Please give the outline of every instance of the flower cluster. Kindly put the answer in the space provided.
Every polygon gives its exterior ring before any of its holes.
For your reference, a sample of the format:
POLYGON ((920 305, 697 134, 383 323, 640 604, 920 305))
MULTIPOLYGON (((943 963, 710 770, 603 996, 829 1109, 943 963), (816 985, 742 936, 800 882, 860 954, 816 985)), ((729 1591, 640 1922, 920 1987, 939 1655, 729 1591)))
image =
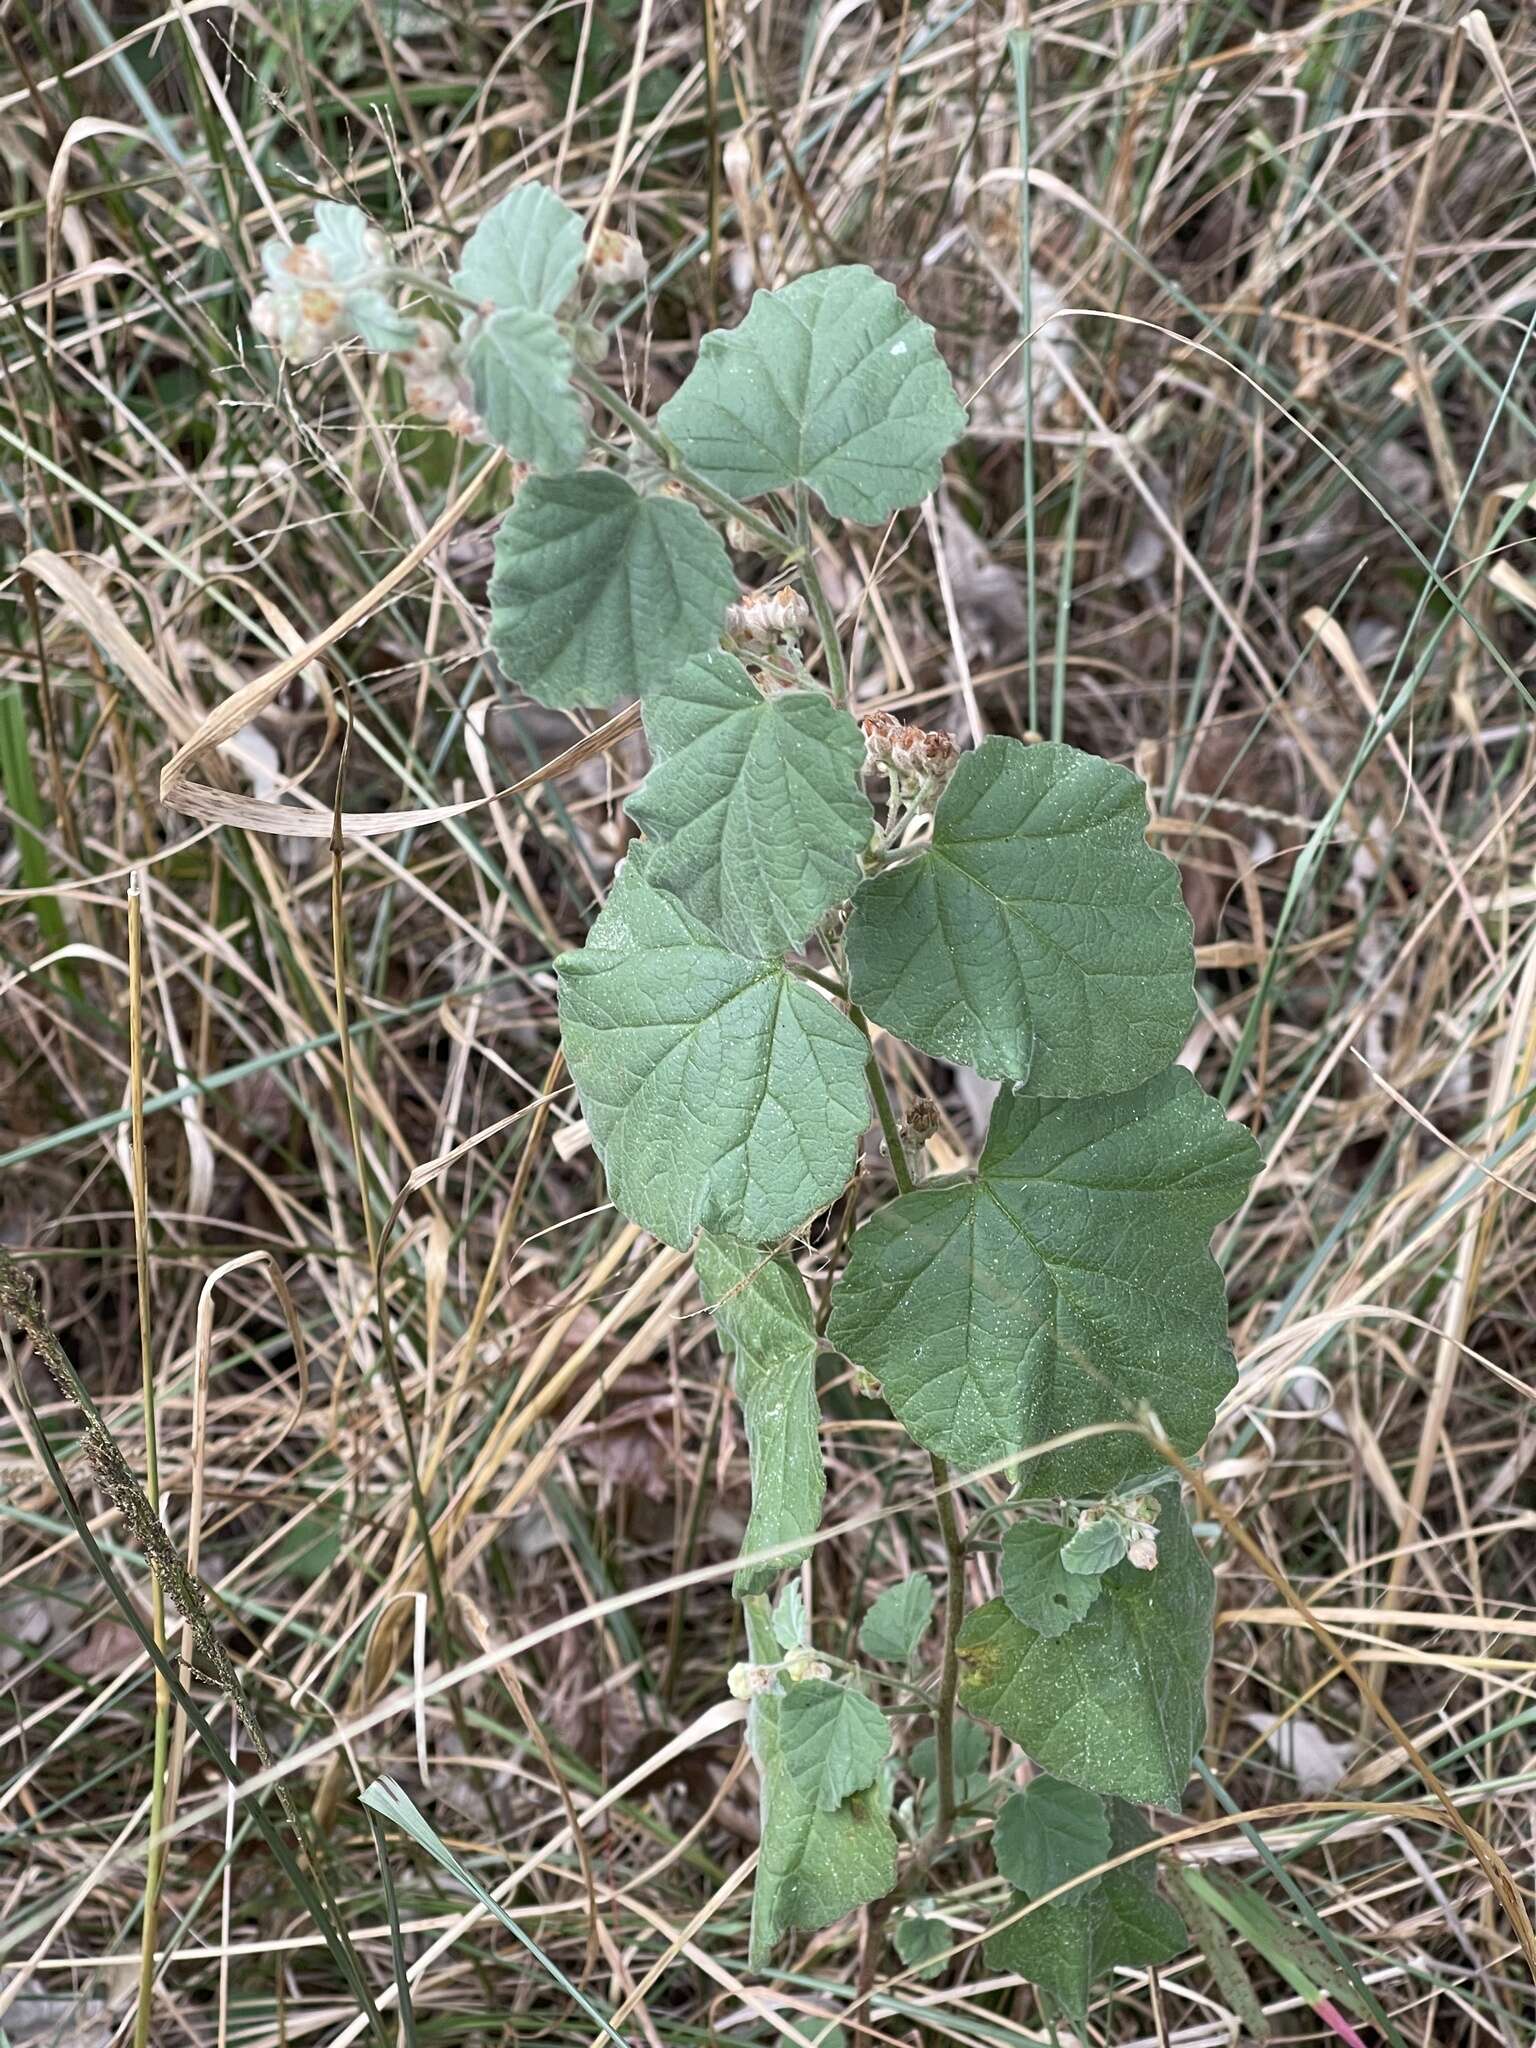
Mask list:
POLYGON ((455 337, 443 323, 432 318, 417 321, 415 341, 402 356, 406 400, 411 409, 463 438, 476 439, 483 437, 484 425, 474 406, 472 385, 461 367, 455 337))
POLYGON ((308 359, 347 331, 345 294, 336 287, 325 250, 311 242, 293 244, 272 242, 262 249, 262 263, 268 284, 251 305, 252 326, 286 355, 308 359))
POLYGON ((726 630, 730 637, 743 646, 768 646, 783 638, 798 636, 810 622, 810 608, 801 593, 787 586, 775 590, 747 592, 739 602, 727 607, 726 630))
POLYGON ((925 804, 932 802, 949 780, 958 759, 958 749, 950 734, 906 725, 886 712, 874 712, 860 719, 866 742, 866 761, 868 770, 885 774, 898 794, 925 804))
POLYGON ((268 286, 252 303, 251 316, 254 328, 286 355, 306 360, 333 342, 358 334, 371 349, 402 354, 413 346, 417 323, 399 314, 388 294, 392 259, 390 244, 359 210, 332 202, 318 202, 314 210, 316 233, 304 243, 269 242, 260 255, 268 286))

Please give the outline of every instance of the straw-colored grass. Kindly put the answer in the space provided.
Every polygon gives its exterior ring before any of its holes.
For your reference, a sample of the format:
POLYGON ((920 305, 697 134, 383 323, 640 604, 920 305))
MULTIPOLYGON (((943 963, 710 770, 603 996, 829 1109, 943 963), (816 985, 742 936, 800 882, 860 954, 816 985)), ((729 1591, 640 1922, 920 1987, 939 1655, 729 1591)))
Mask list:
MULTIPOLYGON (((954 731, 1058 734, 1140 769, 1197 920, 1202 1015, 1186 1057, 1266 1147, 1263 1178, 1224 1240, 1242 1379, 1210 1444, 1204 1523, 1222 1587, 1205 1780, 1177 1832, 1186 1868, 1224 1867, 1335 1958, 1341 2010, 1381 2043, 1528 2043, 1536 2006, 1504 1879, 1531 1904, 1536 1728, 1536 556, 1536 27, 1526 6, 1356 0, 897 4, 307 0, 126 10, 0 6, 0 1224, 119 1463, 14 1315, 0 1364, 0 2033, 13 2044, 234 2044, 597 2040, 576 1988, 634 2047, 858 2038, 1012 2048, 1067 2036, 1026 1987, 985 1973, 978 1937, 1003 1902, 978 1823, 937 1874, 952 1958, 924 1978, 882 1947, 859 2000, 859 1923, 802 1941, 765 1980, 745 1968, 756 1803, 723 1673, 740 1651, 728 1578, 746 1512, 744 1447, 719 1346, 682 1261, 613 1214, 557 1054, 551 958, 582 936, 624 845, 620 802, 644 763, 633 716, 590 728, 521 698, 485 651, 485 584, 507 471, 416 426, 362 353, 284 368, 248 326, 258 247, 324 195, 352 199, 428 262, 522 176, 642 238, 652 267, 606 372, 650 406, 753 288, 823 261, 870 260, 934 323, 977 425, 929 512, 824 538, 823 577, 850 635, 856 698, 954 731), (211 1606, 167 1617, 165 1853, 152 1939, 143 1942, 156 1712, 152 1517, 136 1494, 157 1455, 163 1525, 211 1606), (387 1773, 540 1947, 546 1967, 356 1795, 387 1773), (398 820, 328 849, 334 808, 398 820)), ((830 1494, 809 1597, 833 1646, 874 1589, 944 1555, 927 1462, 830 1360, 823 1384, 830 1494)), ((1092 2039, 1214 2045, 1253 2020, 1201 1940, 1177 1963, 1104 1986, 1092 2039)), ((981 1105, 960 1076, 892 1067, 897 1094, 937 1093, 940 1163, 965 1161, 981 1105)), ((1261 1946, 1235 1945, 1276 2041, 1328 2034, 1261 1946)))

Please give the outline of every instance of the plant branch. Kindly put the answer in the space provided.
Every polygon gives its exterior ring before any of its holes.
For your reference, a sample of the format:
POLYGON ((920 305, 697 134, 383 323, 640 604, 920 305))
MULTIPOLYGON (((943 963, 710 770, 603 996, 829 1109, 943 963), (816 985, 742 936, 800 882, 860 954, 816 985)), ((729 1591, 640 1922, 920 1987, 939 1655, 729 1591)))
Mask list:
POLYGON ((713 484, 685 462, 672 443, 589 367, 578 363, 573 371, 573 381, 586 394, 602 405, 657 456, 675 478, 730 519, 736 520, 762 542, 766 550, 782 556, 793 557, 797 549, 780 528, 713 484))
POLYGON ((948 1843, 955 1821, 954 1724, 958 1687, 958 1637, 964 1613, 965 1548, 947 1461, 933 1453, 930 1460, 947 1563, 943 1648, 938 1706, 934 1718, 939 1807, 925 1847, 925 1861, 931 1861, 948 1843))
POLYGON ((827 665, 827 677, 833 699, 840 704, 847 700, 848 680, 834 614, 816 566, 807 487, 798 483, 795 491, 797 552, 799 572, 808 594, 822 642, 827 665))
MULTIPOLYGON (((904 1195, 912 1192, 914 1185, 900 1127, 877 1056, 871 1043, 866 1066, 866 1076, 875 1104, 899 1193, 904 1195)), ((869 1041, 870 1035, 868 1021, 857 1006, 850 1005, 850 1017, 869 1041)))

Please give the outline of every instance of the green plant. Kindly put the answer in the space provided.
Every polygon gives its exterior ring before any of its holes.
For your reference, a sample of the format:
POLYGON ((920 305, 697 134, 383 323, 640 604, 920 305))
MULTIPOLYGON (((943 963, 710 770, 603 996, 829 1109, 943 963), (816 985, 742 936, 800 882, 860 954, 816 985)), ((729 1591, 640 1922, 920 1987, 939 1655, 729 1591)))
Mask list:
MULTIPOLYGON (((995 1815, 994 1852, 1013 1893, 988 1952, 1076 2012, 1103 1971, 1174 1954, 1185 1935, 1145 1856, 1100 1868, 1152 1841, 1137 1804, 1177 1810, 1203 1731, 1213 1587, 1169 1461, 1197 1455, 1233 1375, 1212 1232, 1244 1199, 1258 1150, 1175 1061, 1195 1014, 1192 932, 1173 864, 1148 846, 1146 793, 1129 772, 1067 746, 993 738, 960 756, 946 736, 850 712, 844 655, 813 553, 812 497, 834 518, 877 523, 925 498, 966 421, 931 333, 869 269, 830 269, 758 295, 738 328, 706 337, 695 368, 652 425, 600 381, 602 292, 640 274, 636 246, 612 235, 589 251, 577 218, 542 187, 520 186, 471 235, 450 289, 400 272, 362 216, 322 207, 313 242, 272 256, 257 325, 292 349, 354 333, 397 356, 416 408, 528 466, 497 537, 490 638, 508 676, 541 702, 567 708, 638 695, 654 763, 629 812, 641 831, 582 950, 557 962, 563 1047, 614 1202, 633 1221, 694 1258, 702 1292, 735 1359, 752 1466, 753 1511, 736 1583, 750 1656, 732 1672, 759 1772, 763 1818, 752 1954, 893 1892, 934 1891, 959 1811, 996 1805, 982 1721, 1018 1743, 1042 1771, 995 1815), (831 1288, 827 1338, 931 1456, 949 1567, 937 1689, 911 1674, 936 1604, 926 1575, 880 1595, 862 1624, 858 1667, 817 1652, 797 1580, 768 1596, 812 1551, 824 1498, 815 1372, 822 1343, 805 1280, 785 1249, 834 1203, 860 1204, 881 1177, 858 1159, 874 1111, 897 1190, 864 1221, 831 1288), (1001 1084, 976 1172, 924 1179, 924 1119, 897 1120, 870 1027, 1001 1084), (964 1573, 984 1546, 962 1532, 950 1468, 1009 1472, 995 1599, 964 1616, 964 1573), (870 1695, 880 1687, 934 1721, 905 1767, 919 1789, 898 1805, 891 1721, 870 1695), (458 329, 396 309, 402 281, 458 310, 458 329), (765 591, 742 599, 727 543, 775 564, 765 591), (880 817, 865 787, 886 782, 880 817)), ((933 1922, 917 1912, 895 1922, 898 1951, 919 1968, 943 1951, 933 1922)))

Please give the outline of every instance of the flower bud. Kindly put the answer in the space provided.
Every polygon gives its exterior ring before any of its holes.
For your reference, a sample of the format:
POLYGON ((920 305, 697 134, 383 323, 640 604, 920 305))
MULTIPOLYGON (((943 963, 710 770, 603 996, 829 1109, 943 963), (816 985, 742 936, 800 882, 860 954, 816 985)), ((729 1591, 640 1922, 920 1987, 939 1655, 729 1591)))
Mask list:
POLYGON ((570 339, 573 352, 578 362, 590 368, 601 367, 609 354, 610 338, 607 332, 589 321, 576 321, 570 329, 570 339))
POLYGON ((601 289, 617 288, 626 285, 643 283, 647 274, 647 265, 641 245, 635 238, 617 230, 604 228, 594 236, 587 249, 586 266, 591 281, 601 289))
POLYGON ((830 1667, 806 1645, 798 1644, 786 1652, 783 1666, 786 1677, 794 1684, 809 1679, 826 1679, 830 1677, 830 1667))
POLYGON ((776 1681, 776 1666, 739 1662, 731 1667, 727 1682, 731 1696, 743 1701, 772 1692, 776 1681))
POLYGON ((726 608, 726 631, 732 638, 747 646, 772 644, 775 640, 799 635, 809 623, 811 614, 805 599, 798 591, 786 586, 776 590, 747 592, 739 602, 726 608))

